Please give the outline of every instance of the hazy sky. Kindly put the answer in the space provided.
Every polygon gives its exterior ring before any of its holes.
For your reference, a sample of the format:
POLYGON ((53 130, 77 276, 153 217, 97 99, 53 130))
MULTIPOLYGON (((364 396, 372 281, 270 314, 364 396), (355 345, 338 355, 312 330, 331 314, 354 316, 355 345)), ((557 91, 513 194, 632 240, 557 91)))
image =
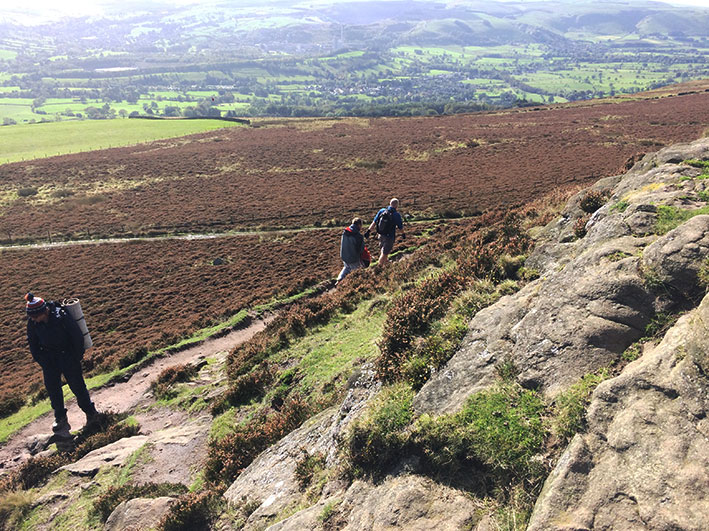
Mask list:
MULTIPOLYGON (((97 1, 95 0, 0 0, 0 12, 5 11, 10 11, 16 13, 28 10, 44 10, 46 15, 57 13, 84 15, 96 15, 102 12, 100 5, 107 3, 120 4, 120 0, 97 1)), ((668 3, 680 5, 688 5, 709 8, 709 0, 659 0, 668 3)), ((190 4, 199 3, 199 0, 170 0, 169 4, 190 4)), ((268 0, 264 0, 263 3, 268 5, 268 0)), ((627 0, 632 3, 635 0, 627 0)), ((234 3, 238 4, 238 0, 234 3)))

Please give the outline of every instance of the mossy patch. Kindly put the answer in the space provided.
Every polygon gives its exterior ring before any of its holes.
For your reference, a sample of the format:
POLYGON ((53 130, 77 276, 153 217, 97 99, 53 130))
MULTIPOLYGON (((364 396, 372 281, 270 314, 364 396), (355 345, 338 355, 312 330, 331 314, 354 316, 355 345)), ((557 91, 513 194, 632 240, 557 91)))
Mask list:
POLYGON ((664 205, 657 206, 657 219, 655 225, 655 233, 659 235, 663 235, 669 232, 693 217, 699 215, 709 214, 709 205, 698 209, 681 209, 676 207, 664 205))

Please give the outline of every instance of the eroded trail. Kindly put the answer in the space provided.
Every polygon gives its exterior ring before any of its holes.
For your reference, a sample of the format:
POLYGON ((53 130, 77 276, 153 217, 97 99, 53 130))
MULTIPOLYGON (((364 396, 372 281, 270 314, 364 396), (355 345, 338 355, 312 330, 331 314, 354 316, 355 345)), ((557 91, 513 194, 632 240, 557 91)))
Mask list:
MULTIPOLYGON (((144 398, 151 384, 163 370, 169 367, 187 363, 227 351, 246 341, 263 329, 273 317, 267 317, 255 321, 246 328, 235 330, 221 337, 208 340, 200 344, 165 358, 158 358, 135 373, 127 380, 91 391, 91 397, 100 411, 131 412, 144 398)), ((30 446, 38 437, 51 433, 51 425, 53 421, 53 415, 51 411, 32 422, 13 435, 0 450, 0 475, 22 464, 31 456, 30 446)), ((74 430, 81 428, 85 421, 85 417, 73 398, 66 403, 69 422, 74 430)))

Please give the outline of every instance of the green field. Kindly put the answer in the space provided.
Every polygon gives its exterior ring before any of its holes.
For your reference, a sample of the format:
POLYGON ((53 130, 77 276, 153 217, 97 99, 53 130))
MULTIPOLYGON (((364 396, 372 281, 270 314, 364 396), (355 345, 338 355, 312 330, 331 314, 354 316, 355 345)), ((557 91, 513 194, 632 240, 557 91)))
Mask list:
POLYGON ((73 121, 39 124, 30 124, 7 127, 0 127, 0 163, 34 159, 61 154, 74 153, 112 147, 124 146, 161 139, 177 137, 227 127, 239 126, 239 124, 215 120, 140 120, 118 119, 111 120, 73 121))

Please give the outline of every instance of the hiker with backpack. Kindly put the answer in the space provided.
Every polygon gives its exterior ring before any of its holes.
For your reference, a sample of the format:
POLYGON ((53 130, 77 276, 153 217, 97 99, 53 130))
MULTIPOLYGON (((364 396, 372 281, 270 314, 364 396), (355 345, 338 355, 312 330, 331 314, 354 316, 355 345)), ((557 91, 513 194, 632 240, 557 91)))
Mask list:
POLYGON ((397 210, 399 203, 398 198, 392 198, 389 206, 379 210, 375 216, 373 221, 365 233, 365 237, 368 237, 372 229, 376 229, 378 239, 381 251, 378 264, 382 265, 388 262, 388 256, 391 252, 393 248, 396 236, 396 229, 401 229, 401 238, 405 240, 405 234, 403 230, 403 221, 401 216, 397 210))
POLYGON ((357 217, 352 220, 352 224, 343 230, 340 248, 340 256, 344 266, 337 278, 337 284, 352 271, 369 265, 369 253, 366 248, 364 238, 360 231, 363 223, 362 219, 357 217))
POLYGON ((31 293, 25 295, 27 320, 27 339, 32 356, 42 369, 45 387, 48 394, 55 419, 52 428, 55 435, 66 438, 72 437, 65 407, 61 379, 63 375, 69 387, 76 397, 78 405, 86 415, 86 426, 92 426, 99 422, 100 415, 91 400, 82 373, 81 362, 85 350, 83 334, 77 323, 60 304, 52 301, 47 302, 31 293))

